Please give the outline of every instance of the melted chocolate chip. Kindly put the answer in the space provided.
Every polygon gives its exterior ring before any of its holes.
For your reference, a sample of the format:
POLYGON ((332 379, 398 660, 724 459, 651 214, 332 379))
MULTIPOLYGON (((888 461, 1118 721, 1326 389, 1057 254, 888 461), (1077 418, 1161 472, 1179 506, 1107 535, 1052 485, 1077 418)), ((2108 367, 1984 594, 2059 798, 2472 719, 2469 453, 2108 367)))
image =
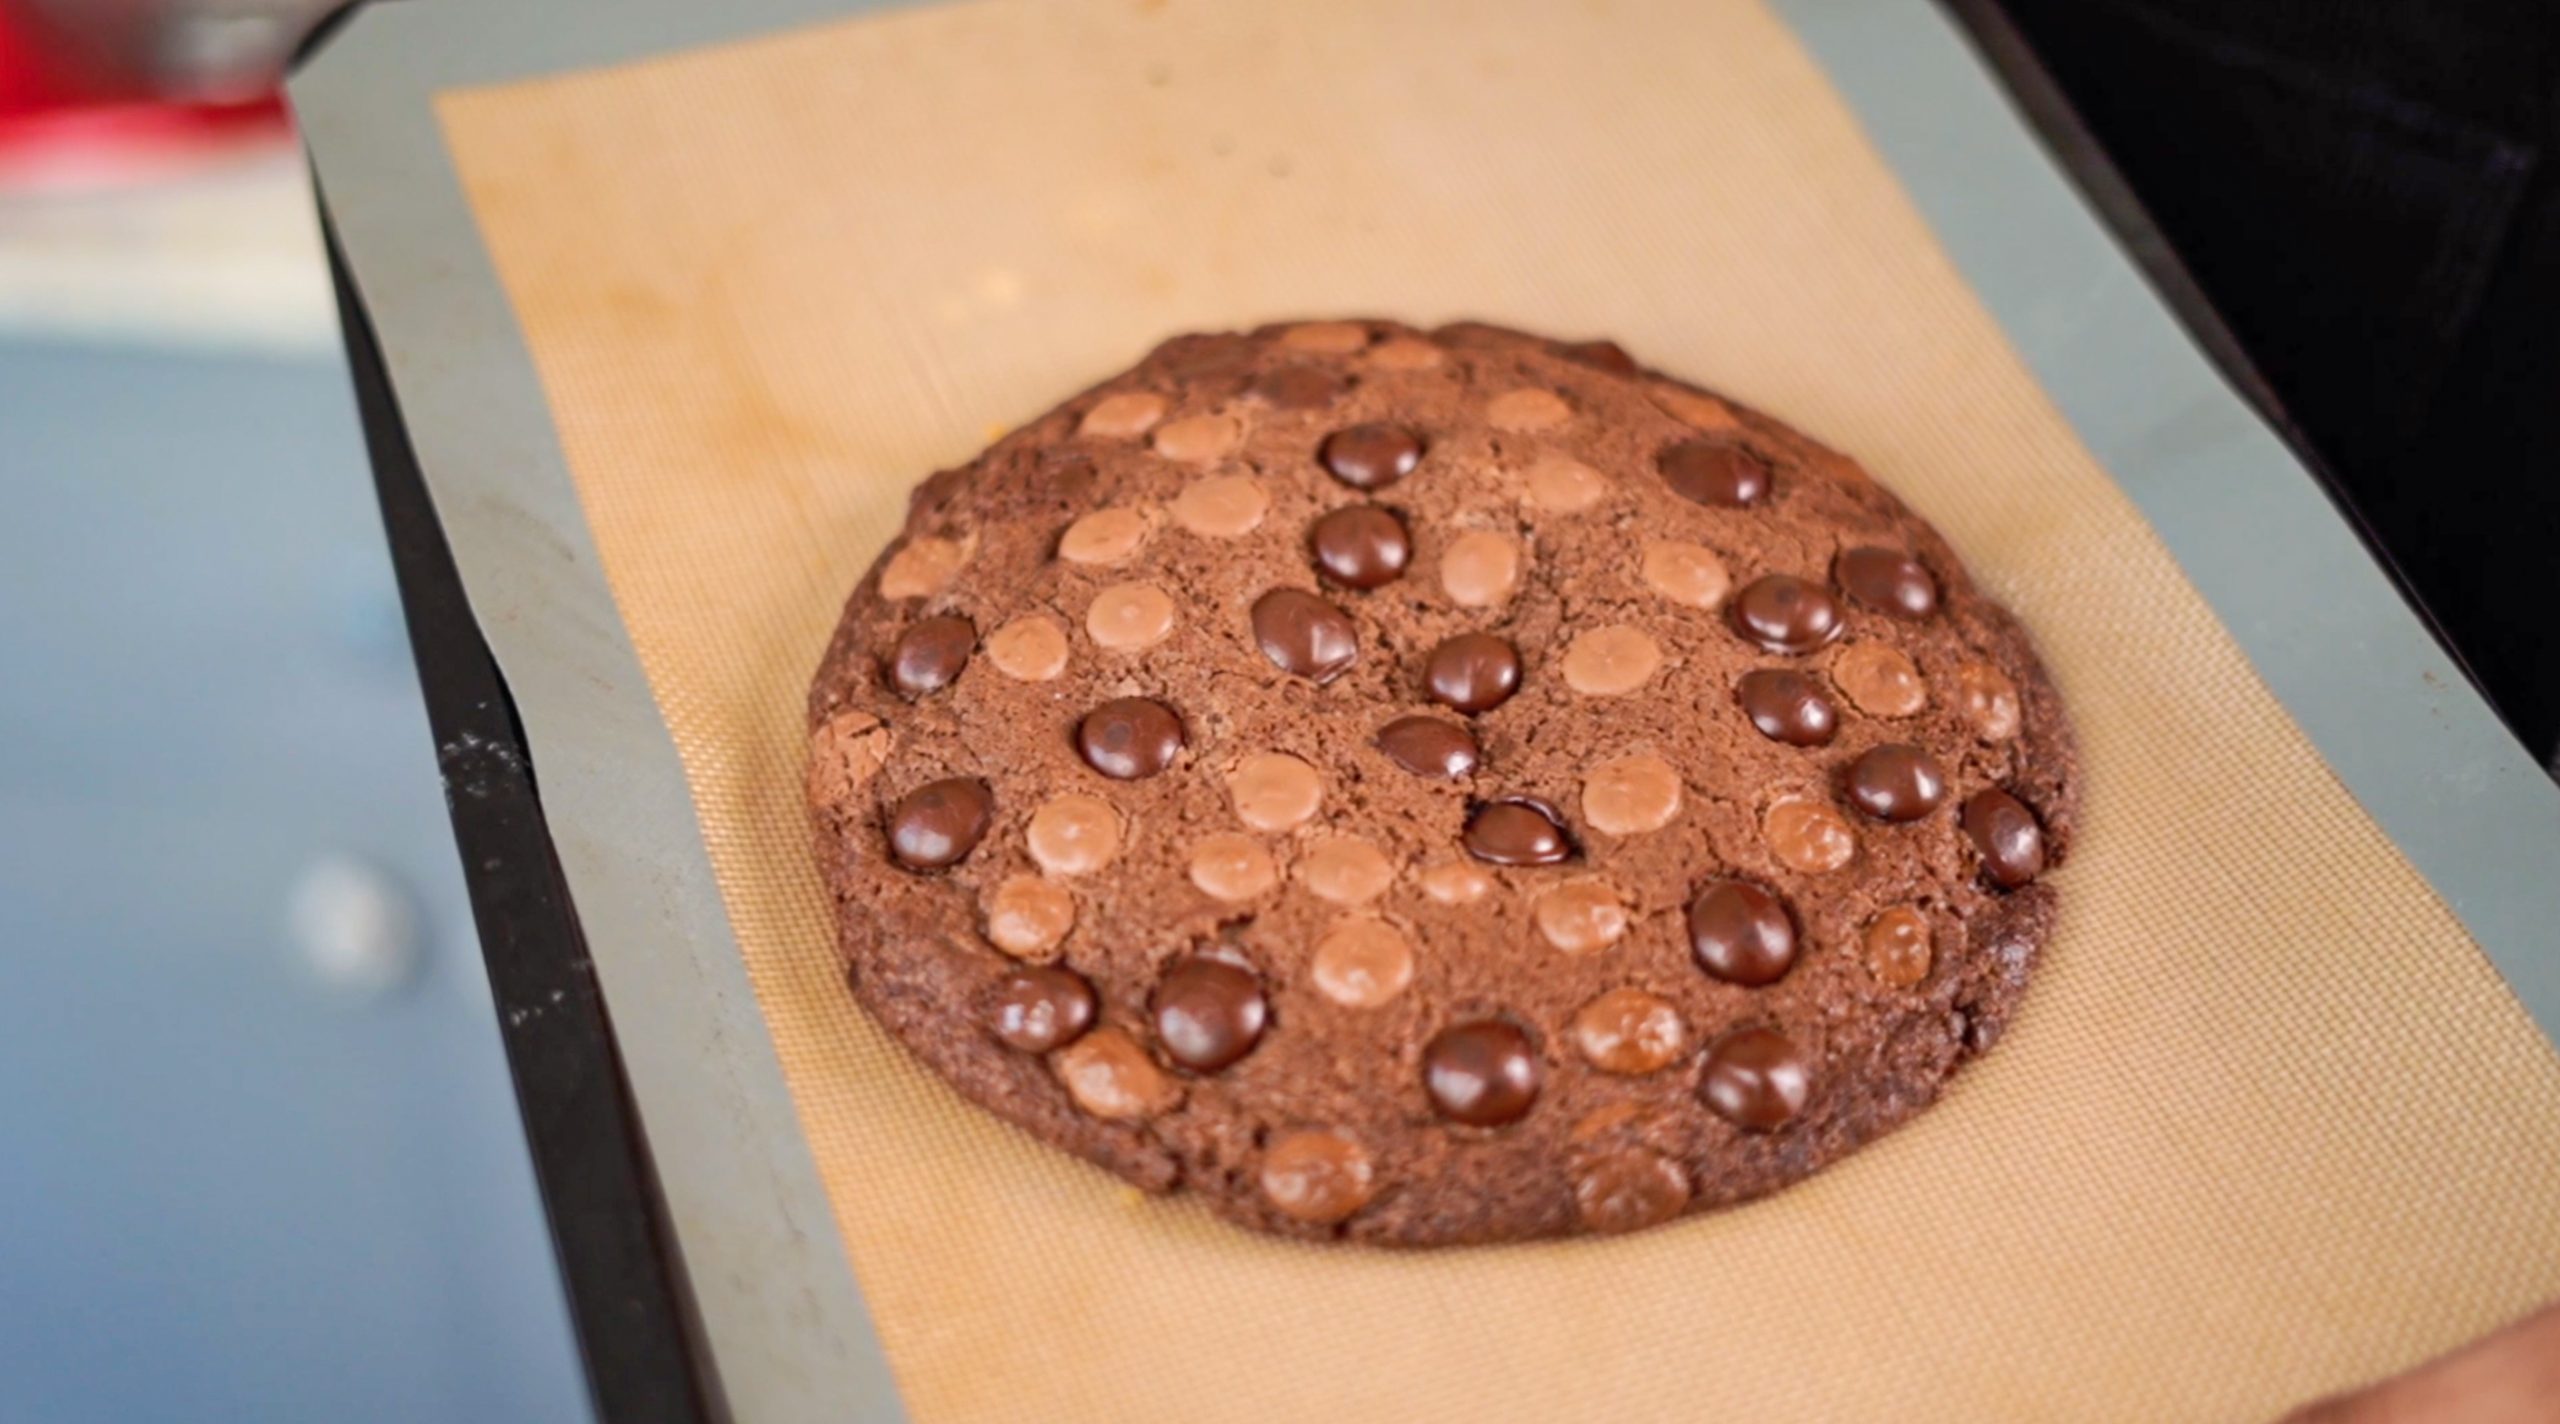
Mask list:
POLYGON ((1724 439, 1687 439, 1664 448, 1655 459, 1667 486, 1676 494, 1698 504, 1716 507, 1745 507, 1766 498, 1773 484, 1771 467, 1765 459, 1740 444, 1724 439))
POLYGON ((969 855, 991 826, 994 804, 992 793, 984 781, 971 778, 949 778, 932 782, 911 791, 896 804, 888 817, 889 840, 893 857, 911 869, 934 869, 949 866, 969 855))
POLYGON ((1518 1121, 1528 1113, 1538 1098, 1543 1074, 1534 1045, 1522 1029, 1500 1020, 1483 1020, 1454 1026, 1437 1035, 1425 1049, 1423 1060, 1425 1089, 1434 1107, 1443 1117, 1472 1126, 1495 1127, 1518 1121))
POLYGON ((1837 712, 1815 678, 1787 669, 1760 669, 1744 674, 1737 686, 1737 698, 1749 721, 1762 735, 1786 744, 1803 747, 1826 745, 1832 740, 1837 728, 1837 712))
POLYGON ((1920 564, 1898 551, 1873 546, 1847 550, 1836 560, 1835 575, 1841 588, 1857 603, 1904 619, 1923 619, 1936 610, 1937 590, 1929 574, 1920 564))
POLYGON ((1801 655, 1826 645, 1840 634, 1842 623, 1836 601, 1819 585, 1790 575, 1772 574, 1757 579, 1743 589, 1731 604, 1731 623, 1742 636, 1772 652, 1801 655))
POLYGON ((1497 707, 1517 690, 1521 677, 1521 663, 1517 650, 1509 642, 1488 633, 1465 633, 1444 640, 1429 654, 1425 668, 1425 686, 1433 698, 1461 712, 1478 713, 1497 707))
POLYGON ((1943 803, 1948 789, 1939 763, 1918 748, 1901 744, 1884 744, 1862 753, 1850 766, 1845 777, 1849 798, 1866 813, 1887 822, 1907 822, 1923 817, 1943 803))
POLYGON ((1251 624, 1258 646, 1269 660, 1284 670, 1322 684, 1341 674, 1355 662, 1358 650, 1353 621, 1342 609, 1305 590, 1282 588, 1267 592, 1252 605, 1251 624))
POLYGON ((1374 589, 1399 577, 1410 561, 1413 546, 1403 521, 1394 513, 1377 505, 1355 504, 1334 510, 1317 519, 1309 530, 1309 547, 1318 570, 1332 581, 1357 589, 1374 589))
POLYGON ((1335 478, 1357 489, 1372 490, 1384 487, 1414 471, 1425 449, 1421 436, 1402 426, 1386 423, 1369 423, 1347 427, 1328 436, 1318 450, 1319 461, 1335 478))
POLYGON ((2020 799, 1996 787, 1978 792, 1962 804, 1961 825, 1981 855, 1985 875, 1999 888, 2014 889, 2033 881, 2045 868, 2045 850, 2041 829, 2033 812, 2020 799))
POLYGON ((1532 798, 1514 798, 1489 803, 1477 809, 1467 823, 1462 837, 1465 848, 1477 859, 1499 865, 1549 865, 1570 859, 1575 849, 1556 811, 1532 798))
POLYGON ((1721 981, 1749 987, 1766 986, 1784 977, 1797 959, 1798 943, 1793 922, 1784 904, 1765 889, 1745 882, 1728 880, 1711 883, 1693 900, 1686 917, 1691 946, 1697 962, 1709 975, 1721 981))
POLYGON ((1376 736, 1377 747, 1399 766, 1415 775, 1456 780, 1471 774, 1480 762, 1480 748, 1474 736, 1465 728, 1434 717, 1417 715, 1400 718, 1382 727, 1376 736))
POLYGON ((1248 387, 1248 394, 1281 409, 1317 409, 1330 404, 1346 390, 1350 382, 1347 376, 1312 365, 1290 365, 1266 372, 1254 379, 1248 387))
POLYGON ((967 619, 955 616, 939 616, 921 620, 906 630, 895 643, 887 669, 888 681, 895 690, 912 699, 946 687, 963 670, 976 644, 976 629, 967 619))
POLYGON ((1057 966, 1039 966, 1022 969, 1006 977, 997 987, 991 1017, 994 1035, 1008 1046, 1026 1053, 1044 1053, 1077 1039, 1091 1027, 1096 1017, 1096 999, 1089 983, 1073 971, 1057 966))
POLYGON ((1174 964, 1158 981, 1152 1008, 1155 1031, 1168 1056, 1187 1069, 1202 1073, 1216 1072, 1242 1058, 1256 1045, 1268 1021, 1268 1006, 1258 978, 1251 970, 1221 959, 1194 956, 1174 964))
POLYGON ((1086 715, 1077 727, 1077 744, 1085 761, 1103 775, 1122 781, 1151 777, 1170 766, 1185 744, 1184 727, 1178 715, 1159 701, 1128 696, 1105 702, 1086 715))
POLYGON ((1810 1068, 1799 1049, 1786 1035, 1772 1028, 1754 1027, 1740 1030, 1720 1040, 1708 1054, 1700 1086, 1701 1098, 1720 1116, 1746 1130, 1769 1131, 1784 1125, 1800 1113, 1810 1096, 1810 1068))

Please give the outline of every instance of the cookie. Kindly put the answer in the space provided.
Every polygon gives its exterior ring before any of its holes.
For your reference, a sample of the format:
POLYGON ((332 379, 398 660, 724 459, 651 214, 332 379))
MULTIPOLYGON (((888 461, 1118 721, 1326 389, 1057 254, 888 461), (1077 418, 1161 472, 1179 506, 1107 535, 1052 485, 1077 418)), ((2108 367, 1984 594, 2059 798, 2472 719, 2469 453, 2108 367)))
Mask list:
POLYGON ((1816 1171, 1923 1109, 2009 1022, 2056 912, 2048 876, 2070 847, 2077 773, 2062 706, 2017 623, 1981 593, 1941 537, 1847 459, 1753 409, 1642 368, 1608 342, 1564 344, 1472 323, 1429 332, 1363 319, 1180 338, 920 486, 903 532, 855 589, 812 689, 810 789, 818 853, 853 994, 910 1051, 973 1102, 1152 1191, 1189 1191, 1244 1224, 1299 1236, 1419 1246, 1633 1230, 1767 1193, 1816 1171))

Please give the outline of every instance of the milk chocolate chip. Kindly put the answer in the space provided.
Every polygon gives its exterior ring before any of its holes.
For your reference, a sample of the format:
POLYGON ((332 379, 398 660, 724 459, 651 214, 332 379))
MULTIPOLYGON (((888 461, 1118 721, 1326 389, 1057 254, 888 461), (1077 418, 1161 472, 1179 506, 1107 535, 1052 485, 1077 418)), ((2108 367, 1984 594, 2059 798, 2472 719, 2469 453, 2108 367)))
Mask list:
POLYGON ((1600 1234, 1624 1233, 1655 1225, 1675 1217, 1687 1205, 1693 1190, 1688 1174, 1678 1163, 1645 1149, 1633 1148, 1598 1157, 1575 1174, 1574 1193, 1577 1216, 1584 1228, 1600 1234))
POLYGON ((1291 365, 1268 371, 1256 377, 1248 386, 1247 394, 1280 409, 1301 410, 1319 409, 1329 405, 1349 387, 1349 377, 1342 373, 1311 365, 1291 365))
POLYGON ((1373 1190, 1374 1171, 1366 1152, 1346 1134, 1324 1130, 1301 1130, 1276 1137, 1266 1151, 1259 1175, 1260 1188, 1275 1210, 1292 1219, 1318 1225, 1330 1225, 1345 1220, 1367 1203, 1373 1190))

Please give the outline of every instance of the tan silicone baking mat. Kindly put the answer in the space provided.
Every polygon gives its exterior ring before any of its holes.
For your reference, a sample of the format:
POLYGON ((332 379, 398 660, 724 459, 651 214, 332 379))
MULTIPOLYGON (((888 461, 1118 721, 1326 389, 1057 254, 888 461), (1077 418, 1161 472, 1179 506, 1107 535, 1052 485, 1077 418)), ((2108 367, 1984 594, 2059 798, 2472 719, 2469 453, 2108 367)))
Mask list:
POLYGON ((1791 35, 1756 3, 1305 0, 1290 5, 1003 1, 898 13, 609 71, 443 95, 438 114, 538 369, 611 585, 682 757, 737 939, 904 1398, 917 1420, 2246 1418, 2434 1352, 2560 1291, 2560 1064, 2451 916, 2345 794, 2137 514, 2051 408, 1791 35), (968 1109, 874 1031, 841 988, 801 810, 802 693, 844 594, 897 523, 909 485, 1175 331, 1347 311, 1615 336, 1650 362, 1735 392, 1852 451, 1932 520, 2034 631, 2078 719, 2089 792, 2060 934, 2013 1033, 1929 1115, 1832 1172, 1763 1204, 1627 1239, 1414 1255, 1280 1244, 1134 1193, 968 1109))

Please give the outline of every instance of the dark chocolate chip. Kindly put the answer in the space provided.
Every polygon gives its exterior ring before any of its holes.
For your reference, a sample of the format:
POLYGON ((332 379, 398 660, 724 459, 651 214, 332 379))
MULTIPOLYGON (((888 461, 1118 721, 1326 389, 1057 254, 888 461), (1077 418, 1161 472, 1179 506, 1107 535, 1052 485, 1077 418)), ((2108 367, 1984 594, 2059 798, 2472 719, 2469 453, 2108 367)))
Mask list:
POLYGON ((890 847, 896 860, 913 869, 933 869, 948 866, 966 857, 984 836, 992 821, 994 799, 985 781, 962 777, 937 780, 911 791, 894 806, 888 819, 890 847))
POLYGON ((1299 589, 1281 588, 1264 593, 1251 608, 1251 624, 1258 646, 1271 662, 1288 672, 1322 684, 1341 674, 1355 662, 1358 651, 1354 625, 1347 612, 1316 595, 1299 589))
POLYGON ((1467 633, 1454 636, 1436 646, 1425 661, 1425 687, 1433 698, 1457 710, 1471 714, 1487 711, 1507 700, 1520 687, 1521 663, 1517 650, 1509 642, 1487 633, 1467 633))
POLYGON ((1411 559, 1412 543, 1402 519, 1392 512, 1377 505, 1355 504, 1336 509, 1317 519, 1310 528, 1308 544, 1318 570, 1332 581, 1357 589, 1373 589, 1400 577, 1411 559))
POLYGON ((1256 1045, 1268 1021, 1268 1008, 1258 977, 1251 971, 1226 960, 1197 956, 1175 963, 1158 981, 1151 1009, 1156 1034, 1169 1057, 1184 1068, 1203 1073, 1215 1072, 1242 1058, 1256 1045))
POLYGON ((1923 750, 1904 744, 1883 744, 1868 750, 1851 763, 1846 775, 1847 796, 1866 813, 1887 822, 1906 822, 1922 818, 1944 802, 1948 788, 1940 765, 1923 750))
POLYGON ((1462 836, 1464 847, 1477 859, 1500 865, 1545 865, 1561 863, 1574 854, 1573 844, 1554 809, 1529 798, 1515 798, 1484 804, 1471 815, 1462 836))
POLYGON ((1657 466, 1672 492, 1697 504, 1719 507, 1744 507, 1766 498, 1773 483, 1770 463, 1747 447, 1726 439, 1692 438, 1667 446, 1656 456, 1657 466))
POLYGON ((1766 986, 1784 977, 1797 959, 1798 943, 1794 925, 1785 904, 1763 888, 1746 882, 1729 880, 1710 883, 1693 899, 1686 920, 1695 960, 1709 975, 1721 981, 1749 987, 1766 986))
POLYGON ((964 668, 976 645, 976 630, 967 618, 946 615, 923 619, 908 628, 896 641, 889 661, 888 679, 893 689, 910 698, 921 697, 950 684, 964 668))
POLYGON ((2016 797, 1999 788, 1987 788, 1964 801, 1961 814, 1963 828, 1981 855, 1984 872, 1994 885, 2012 890, 2033 881, 2045 868, 2045 849, 2041 829, 2033 812, 2016 797))
POLYGON ((1311 365, 1288 365, 1260 374, 1249 385, 1248 394, 1276 407, 1284 409, 1317 409, 1330 404, 1348 388, 1350 381, 1345 374, 1311 365))
POLYGON ((1416 715, 1400 718, 1382 727, 1376 736, 1377 747, 1399 766, 1415 775, 1456 780, 1471 774, 1480 762, 1480 747, 1468 729, 1431 716, 1416 715))
POLYGON ((1737 697, 1749 721, 1763 736, 1794 746, 1824 746, 1832 740, 1837 728, 1837 712, 1816 679, 1799 672, 1782 669, 1758 669, 1745 674, 1737 684, 1737 697))
POLYGON ((1789 575, 1771 573, 1748 584, 1731 603, 1731 623, 1742 636, 1772 652, 1802 654, 1821 648, 1838 636, 1843 626, 1836 601, 1820 585, 1789 575))
POLYGON ((1855 602, 1904 619, 1923 619, 1936 610, 1937 587, 1922 565, 1898 551, 1884 548, 1862 547, 1845 551, 1835 563, 1835 575, 1840 586, 1855 602))
POLYGON ((1501 1020, 1483 1020, 1455 1025, 1436 1036, 1425 1049, 1423 1061, 1425 1089, 1435 1109, 1444 1117, 1471 1126, 1495 1127, 1518 1121, 1530 1111, 1540 1093, 1542 1069, 1534 1046, 1523 1029, 1501 1020))
POLYGON ((1090 985, 1079 974, 1059 966, 1035 966, 1016 971, 999 983, 993 1003, 992 1030, 1005 1045, 1026 1053, 1044 1053, 1077 1039, 1091 1027, 1096 1017, 1096 999, 1090 985))
POLYGON ((1422 437, 1404 426, 1386 423, 1369 423, 1347 427, 1328 436, 1319 448, 1319 460, 1335 478, 1357 489, 1372 490, 1384 487, 1414 471, 1425 449, 1422 437))
POLYGON ((1737 1031, 1720 1040, 1708 1053, 1700 1087, 1701 1098, 1720 1116, 1746 1130, 1769 1131, 1784 1125, 1800 1113, 1811 1095, 1810 1068, 1799 1049, 1785 1034, 1772 1028, 1754 1027, 1737 1031))
POLYGON ((1105 702, 1086 715, 1078 725, 1077 744, 1086 762, 1103 775, 1122 781, 1151 777, 1170 766, 1185 744, 1185 731, 1179 716, 1162 703, 1148 698, 1126 697, 1105 702))

